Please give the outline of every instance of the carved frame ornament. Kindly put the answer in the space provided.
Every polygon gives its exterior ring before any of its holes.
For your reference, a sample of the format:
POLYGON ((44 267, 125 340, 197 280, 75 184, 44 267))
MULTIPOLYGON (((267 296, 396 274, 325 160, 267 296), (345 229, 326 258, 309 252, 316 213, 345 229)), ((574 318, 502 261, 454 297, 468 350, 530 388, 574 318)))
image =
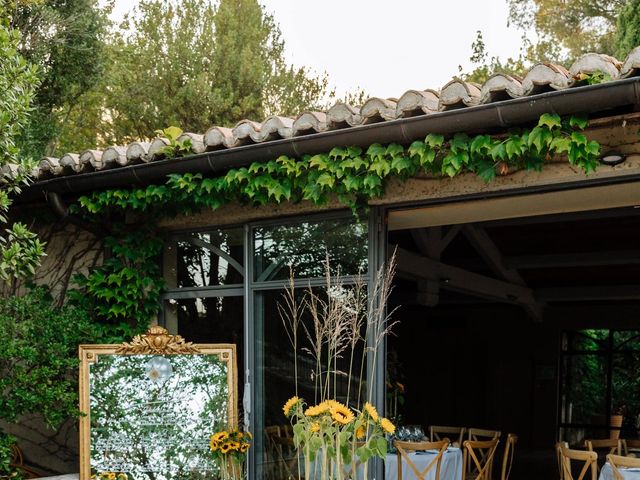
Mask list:
POLYGON ((232 344, 195 344, 187 341, 179 335, 171 335, 165 328, 158 326, 152 326, 145 335, 136 335, 131 341, 120 344, 109 344, 79 345, 80 366, 79 373, 79 404, 81 415, 79 422, 80 444, 80 480, 90 480, 91 473, 90 426, 91 413, 90 408, 90 366, 98 362, 100 357, 106 355, 217 355, 222 362, 227 364, 227 380, 229 396, 228 401, 228 426, 234 429, 237 425, 237 385, 236 346, 232 344))

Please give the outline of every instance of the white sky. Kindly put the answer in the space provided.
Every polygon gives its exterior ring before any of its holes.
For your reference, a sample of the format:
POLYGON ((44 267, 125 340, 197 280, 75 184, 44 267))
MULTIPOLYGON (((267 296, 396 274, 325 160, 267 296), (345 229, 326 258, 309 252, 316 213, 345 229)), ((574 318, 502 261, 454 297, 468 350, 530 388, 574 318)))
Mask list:
MULTIPOLYGON (((440 88, 458 73, 458 64, 468 68, 471 48, 477 30, 481 30, 489 54, 504 59, 510 56, 517 56, 521 42, 521 32, 507 26, 507 0, 320 0, 262 0, 261 2, 279 23, 285 41, 287 60, 298 66, 307 66, 317 73, 327 72, 331 86, 335 87, 339 96, 360 86, 370 95, 380 97, 399 97, 408 89, 440 88)), ((119 19, 137 2, 133 0, 115 0, 113 19, 119 19)))

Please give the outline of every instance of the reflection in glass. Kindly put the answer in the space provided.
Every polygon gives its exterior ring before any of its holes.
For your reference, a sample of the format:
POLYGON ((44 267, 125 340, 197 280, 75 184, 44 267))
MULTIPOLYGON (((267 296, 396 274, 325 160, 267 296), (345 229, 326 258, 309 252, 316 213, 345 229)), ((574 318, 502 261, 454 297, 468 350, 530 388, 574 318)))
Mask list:
POLYGON ((227 427, 228 403, 227 365, 213 355, 101 355, 97 363, 90 366, 91 452, 91 472, 125 472, 131 480, 205 479, 216 476, 218 472, 209 452, 209 438, 212 432, 227 427))
POLYGON ((341 275, 356 275, 367 271, 367 222, 357 223, 350 219, 326 220, 319 222, 305 222, 296 224, 262 227, 254 229, 255 273, 255 281, 281 280, 289 277, 288 266, 292 264, 296 278, 323 277, 325 260, 328 254, 331 267, 336 270, 339 266, 341 275))
MULTIPOLYGON (((293 446, 291 424, 283 415, 282 406, 288 399, 296 393, 294 373, 294 365, 295 355, 279 314, 278 305, 283 303, 282 290, 271 290, 258 293, 256 301, 257 322, 263 322, 262 338, 257 341, 257 372, 255 448, 257 468, 256 478, 262 478, 270 480, 285 480, 292 477, 298 478, 296 452, 293 446)), ((308 350, 312 348, 304 330, 313 331, 313 320, 309 317, 302 317, 299 329, 297 358, 298 378, 298 395, 311 404, 315 403, 314 393, 316 364, 308 350)), ((367 386, 361 381, 362 371, 363 345, 359 343, 356 350, 350 377, 349 372, 350 351, 345 351, 337 361, 335 381, 338 393, 336 399, 345 403, 350 379, 350 399, 356 398, 355 389, 360 388, 363 396, 367 386)), ((297 289, 298 301, 302 300, 304 289, 297 289)))
POLYGON ((622 330, 590 329, 564 333, 562 362, 563 368, 562 401, 561 421, 564 425, 562 439, 578 445, 585 438, 636 438, 640 432, 640 330, 622 330))
POLYGON ((218 230, 187 235, 180 237, 177 242, 177 279, 179 288, 188 287, 202 287, 237 284, 243 284, 243 228, 235 228, 234 229, 218 230))
MULTIPOLYGON (((195 343, 228 343, 236 345, 238 371, 244 373, 244 297, 234 296, 232 297, 213 297, 169 300, 170 308, 176 311, 178 323, 178 333, 188 341, 195 343)), ((240 382, 238 402, 242 402, 244 382, 240 382)))
POLYGON ((613 414, 622 415, 622 431, 619 438, 640 438, 640 351, 635 352, 628 352, 614 355, 612 359, 612 366, 613 370, 612 377, 612 400, 613 414))
POLYGON ((566 336, 568 337, 568 350, 575 351, 598 351, 607 349, 609 344, 609 330, 588 329, 590 330, 585 330, 566 332, 566 336))
POLYGON ((606 396, 607 372, 606 357, 599 355, 573 355, 564 357, 564 403, 563 408, 564 422, 569 423, 592 424, 603 424, 605 421, 603 417, 606 413, 606 396))

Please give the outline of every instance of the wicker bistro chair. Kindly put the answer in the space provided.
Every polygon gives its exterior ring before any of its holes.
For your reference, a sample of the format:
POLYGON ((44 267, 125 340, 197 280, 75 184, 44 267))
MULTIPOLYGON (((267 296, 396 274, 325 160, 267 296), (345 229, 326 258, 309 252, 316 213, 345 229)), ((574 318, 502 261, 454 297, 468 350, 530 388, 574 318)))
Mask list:
POLYGON ((393 444, 397 452, 397 462, 398 480, 403 480, 402 465, 404 460, 419 480, 426 480, 426 476, 431 470, 435 468, 435 480, 440 480, 440 472, 443 454, 447 449, 450 443, 448 437, 439 441, 431 442, 413 442, 394 440, 393 444), (411 459, 407 452, 423 451, 424 450, 439 450, 436 456, 421 472, 411 459))
POLYGON ((598 456, 598 467, 602 466, 606 460, 606 455, 610 454, 621 455, 622 453, 622 441, 617 439, 594 439, 590 440, 588 439, 583 442, 586 449, 591 452, 595 452, 598 456))
POLYGON ((21 449, 15 445, 12 445, 11 450, 12 456, 10 464, 10 467, 14 468, 20 471, 23 477, 27 479, 34 479, 42 477, 38 472, 24 465, 24 459, 21 449))
POLYGON ((467 440, 474 441, 479 441, 488 440, 499 439, 501 435, 501 431, 475 428, 467 428, 468 436, 467 440))
POLYGON ((438 426, 430 426, 429 429, 430 440, 433 442, 442 440, 446 437, 451 438, 453 446, 460 447, 462 444, 466 430, 466 427, 438 426))
POLYGON ((491 480, 492 476, 492 468, 495 454, 499 441, 498 437, 494 439, 483 441, 468 440, 463 443, 463 480, 491 480))
POLYGON ((568 443, 563 441, 564 442, 558 442, 555 444, 555 448, 559 473, 559 479, 562 480, 564 479, 563 467, 562 452, 561 450, 563 446, 565 448, 569 448, 569 447, 568 443))
POLYGON ((640 439, 621 439, 622 449, 622 455, 627 456, 631 456, 640 457, 640 439))
POLYGON ((512 468, 515 451, 515 446, 518 440, 518 436, 513 434, 509 433, 506 440, 503 458, 501 474, 501 480, 508 480, 512 468))
POLYGON ((592 451, 576 450, 568 448, 566 442, 559 443, 559 449, 562 468, 562 480, 597 480, 597 453, 592 451), (582 467, 577 478, 574 478, 572 471, 572 461, 582 462, 582 467), (588 472, 590 472, 589 476, 587 477, 588 472))
POLYGON ((611 467, 615 480, 624 480, 622 473, 623 469, 632 468, 640 468, 640 458, 620 456, 621 455, 608 454, 606 458, 611 467))

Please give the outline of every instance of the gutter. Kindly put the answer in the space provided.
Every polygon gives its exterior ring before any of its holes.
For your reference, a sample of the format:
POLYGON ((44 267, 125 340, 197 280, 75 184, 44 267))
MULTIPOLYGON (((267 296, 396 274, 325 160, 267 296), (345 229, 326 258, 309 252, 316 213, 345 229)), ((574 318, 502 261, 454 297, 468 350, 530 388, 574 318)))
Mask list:
POLYGON ((460 132, 472 133, 497 129, 505 129, 537 121, 543 113, 554 113, 564 116, 574 114, 590 114, 627 107, 640 106, 640 76, 625 79, 549 92, 471 107, 335 130, 286 139, 282 139, 198 154, 176 159, 153 161, 146 164, 132 165, 94 172, 57 177, 33 183, 22 191, 16 203, 24 203, 40 199, 49 192, 61 194, 77 194, 110 188, 151 185, 163 182, 168 174, 201 173, 207 175, 219 175, 230 169, 246 166, 255 161, 267 161, 283 155, 295 157, 328 151, 337 146, 354 146, 367 147, 374 143, 395 143, 408 144, 417 139, 423 139, 429 132, 447 135, 460 132))

